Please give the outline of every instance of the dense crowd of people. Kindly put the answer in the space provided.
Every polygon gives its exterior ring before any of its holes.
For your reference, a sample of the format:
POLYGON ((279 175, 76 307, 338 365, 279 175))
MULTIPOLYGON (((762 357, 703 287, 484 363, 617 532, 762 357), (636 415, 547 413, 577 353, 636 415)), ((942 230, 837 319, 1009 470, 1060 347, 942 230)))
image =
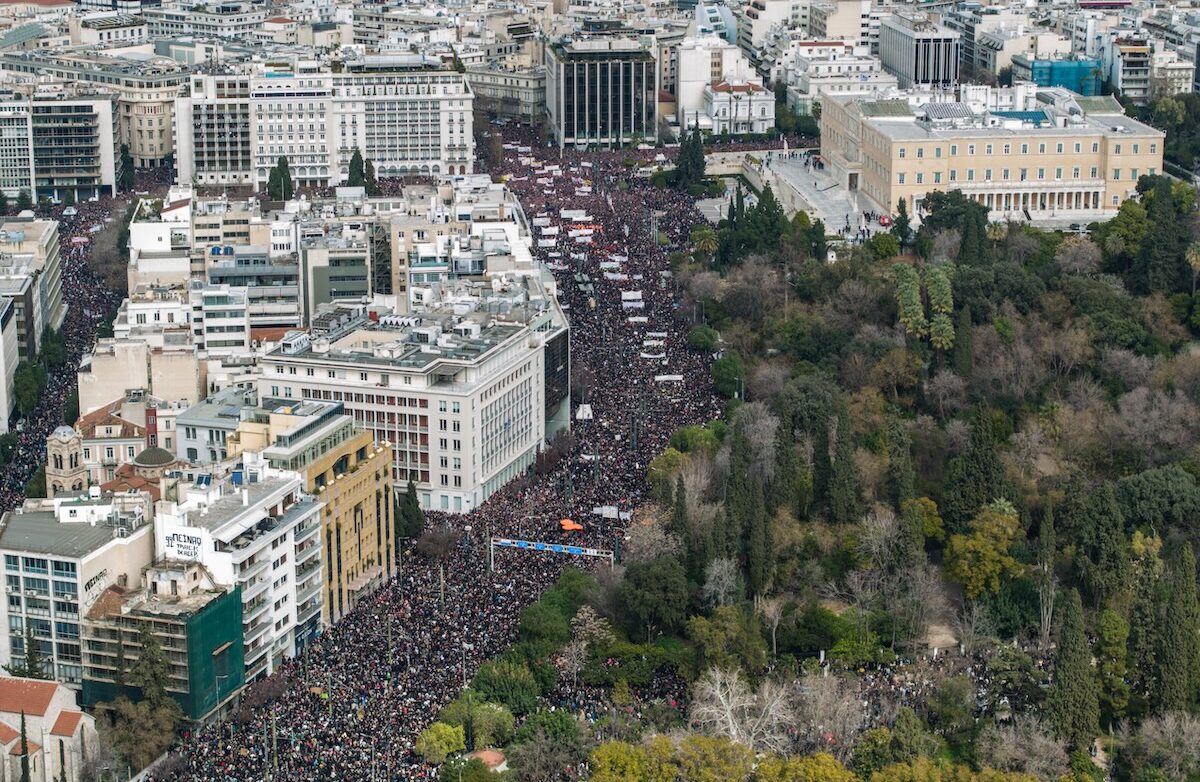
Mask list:
MULTIPOLYGON (((488 572, 488 534, 512 535, 612 549, 622 536, 623 520, 593 514, 597 506, 616 506, 621 513, 631 511, 645 495, 647 466, 678 426, 717 417, 721 407, 714 395, 706 357, 689 352, 663 247, 686 245, 691 226, 702 220, 689 196, 628 177, 630 151, 586 155, 545 150, 516 128, 507 130, 504 160, 492 173, 506 175, 528 216, 561 228, 553 247, 535 241, 534 253, 554 271, 571 327, 572 359, 595 377, 585 395, 593 418, 577 423, 571 451, 548 471, 510 484, 468 517, 428 513, 428 524, 449 526, 459 534, 445 557, 426 558, 406 549, 398 576, 277 672, 283 695, 226 723, 185 737, 173 777, 204 782, 273 778, 291 780, 434 779, 435 773, 413 751, 416 736, 467 683, 478 666, 514 641, 520 611, 551 585, 568 559, 497 549, 494 571, 488 572), (564 533, 558 523, 565 517, 582 523, 584 531, 564 533), (571 225, 588 224, 591 236, 569 237, 571 225), (562 209, 585 210, 586 219, 563 218, 562 209), (638 293, 642 304, 631 306, 622 293, 638 293)), ((550 702, 596 721, 603 707, 593 691, 563 685, 550 702)), ((683 684, 672 679, 650 689, 679 703, 683 684)), ((634 155, 649 160, 653 150, 634 155)))
POLYGON ((88 263, 95 236, 120 209, 117 201, 108 198, 95 202, 84 202, 73 207, 56 207, 47 216, 59 221, 61 283, 63 300, 67 308, 60 332, 65 349, 65 361, 49 369, 46 385, 34 409, 18 423, 16 451, 0 476, 0 511, 11 510, 23 503, 27 484, 45 461, 45 441, 51 431, 63 423, 63 412, 77 382, 76 371, 85 352, 92 348, 98 325, 120 305, 120 296, 105 288, 99 281, 88 263))

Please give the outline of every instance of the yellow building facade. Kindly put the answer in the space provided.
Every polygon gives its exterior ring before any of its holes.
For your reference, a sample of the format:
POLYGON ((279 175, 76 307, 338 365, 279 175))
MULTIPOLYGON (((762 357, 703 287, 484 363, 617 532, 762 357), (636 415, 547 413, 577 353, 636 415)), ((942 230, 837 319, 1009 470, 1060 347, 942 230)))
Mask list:
POLYGON ((1108 98, 1067 97, 1052 92, 1038 96, 1056 98, 1056 103, 1040 103, 1026 111, 973 112, 963 103, 931 104, 913 109, 906 100, 864 100, 830 95, 824 102, 821 118, 822 156, 833 178, 853 193, 861 193, 880 210, 894 215, 900 198, 905 198, 910 212, 918 209, 929 192, 958 190, 1000 215, 1027 212, 1032 219, 1070 212, 1084 219, 1100 219, 1114 213, 1124 201, 1136 195, 1137 178, 1163 172, 1164 133, 1124 115, 1118 103, 1108 98))
POLYGON ((395 505, 392 474, 392 449, 388 443, 376 444, 370 431, 358 429, 339 403, 308 401, 280 406, 243 420, 227 442, 231 459, 244 451, 261 451, 273 467, 297 471, 304 476, 305 489, 325 504, 322 511, 323 566, 325 570, 323 620, 327 626, 338 621, 361 600, 387 582, 396 573, 395 505))

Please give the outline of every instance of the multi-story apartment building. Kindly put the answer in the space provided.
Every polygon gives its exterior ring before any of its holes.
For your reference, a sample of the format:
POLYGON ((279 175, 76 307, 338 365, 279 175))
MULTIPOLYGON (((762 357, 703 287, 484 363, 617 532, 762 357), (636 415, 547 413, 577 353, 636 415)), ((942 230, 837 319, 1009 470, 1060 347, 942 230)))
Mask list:
POLYGON ((569 366, 566 322, 559 307, 536 277, 497 291, 431 287, 419 291, 421 314, 383 318, 376 327, 356 329, 335 339, 292 333, 263 358, 262 395, 281 400, 323 400, 343 403, 357 424, 372 431, 377 441, 391 443, 396 486, 415 482, 422 506, 456 512, 471 511, 530 464, 555 421, 561 426, 569 366))
POLYGON ((7 218, 0 226, 0 294, 12 300, 18 350, 21 360, 35 361, 38 356, 45 329, 59 329, 67 312, 63 296, 58 221, 49 220, 7 218))
POLYGON ((114 195, 122 168, 115 93, 55 92, 36 92, 32 99, 32 115, 35 191, 38 198, 48 198, 56 202, 68 199, 79 201, 114 195))
POLYGON ((300 267, 294 258, 273 258, 266 246, 247 245, 212 248, 223 252, 219 255, 212 253, 207 270, 209 283, 247 289, 250 328, 297 328, 303 321, 301 298, 300 267))
POLYGON ((250 95, 250 75, 246 73, 197 72, 192 75, 188 94, 176 100, 175 108, 178 182, 193 182, 203 185, 250 185, 254 182, 253 123, 250 95))
POLYGON ((3 555, 6 599, 0 606, 0 623, 9 629, 0 644, 0 665, 6 665, 24 656, 25 629, 31 628, 47 664, 46 674, 77 690, 83 681, 80 623, 107 587, 137 583, 142 570, 153 557, 154 541, 152 527, 139 511, 125 509, 112 498, 101 497, 98 488, 93 488, 91 497, 45 500, 23 510, 9 511, 0 520, 0 551, 3 555))
POLYGON ((286 404, 263 399, 266 406, 245 417, 229 441, 231 458, 245 451, 260 451, 272 466, 302 473, 306 490, 324 503, 321 516, 324 551, 324 621, 327 625, 338 621, 391 577, 397 567, 391 451, 388 443, 375 443, 371 432, 356 426, 341 403, 310 401, 286 404))
POLYGON ((981 35, 994 30, 1005 28, 1009 29, 1028 24, 1030 20, 1028 12, 1023 9, 1006 7, 997 5, 983 6, 973 3, 962 3, 941 13, 940 21, 948 29, 959 33, 959 53, 961 66, 968 69, 980 67, 977 52, 977 44, 981 35))
POLYGON ((851 53, 840 51, 828 53, 818 50, 810 54, 806 52, 796 56, 795 63, 788 72, 786 78, 789 105, 800 114, 811 115, 825 95, 849 95, 866 98, 881 97, 898 89, 898 79, 893 75, 885 72, 879 59, 863 53, 851 53))
POLYGON ((0 52, 0 69, 28 78, 54 77, 65 82, 74 82, 117 94, 117 118, 119 143, 128 146, 135 166, 140 168, 162 166, 174 155, 174 122, 175 100, 188 80, 188 72, 182 65, 166 57, 130 58, 99 50, 0 52))
POLYGON ((819 0, 810 4, 808 32, 811 38, 822 40, 843 40, 866 46, 870 36, 872 0, 819 0))
POLYGON ((131 46, 143 44, 147 41, 147 27, 145 22, 140 16, 123 12, 105 11, 72 16, 69 22, 71 39, 73 44, 112 46, 131 46))
POLYGON ((147 23, 149 38, 154 39, 191 36, 213 38, 239 38, 252 39, 268 16, 267 8, 253 3, 233 0, 219 3, 189 2, 143 9, 142 14, 147 23))
POLYGON ((546 47, 548 117, 559 146, 617 146, 657 139, 657 71, 653 55, 647 46, 633 39, 607 36, 561 41, 546 47))
POLYGON ((911 210, 919 209, 928 192, 958 190, 997 213, 1027 213, 1035 219, 1053 212, 1078 212, 1091 219, 1105 218, 1136 193, 1137 177, 1162 171, 1164 134, 1127 116, 1113 98, 1082 98, 1060 88, 1037 92, 1037 103, 1010 111, 975 112, 963 103, 933 103, 913 109, 905 100, 863 101, 851 97, 827 96, 821 116, 822 156, 842 186, 865 197, 873 208, 892 213, 903 197, 911 210))
POLYGON ((173 562, 164 560, 144 568, 139 585, 130 589, 110 587, 103 592, 83 622, 82 639, 87 649, 83 675, 81 699, 85 707, 91 709, 99 702, 110 702, 123 692, 118 687, 122 672, 137 664, 141 651, 141 632, 148 632, 158 643, 167 658, 166 694, 180 704, 185 721, 203 724, 221 713, 238 695, 244 683, 244 649, 242 635, 242 600, 238 589, 216 583, 203 566, 193 562, 173 562))
POLYGON ((681 128, 696 127, 704 110, 705 87, 721 81, 748 81, 755 78, 753 69, 741 49, 714 35, 683 39, 673 53, 677 59, 677 86, 675 92, 678 121, 681 128))
POLYGON ((465 73, 466 79, 475 97, 476 106, 497 115, 519 118, 532 124, 546 111, 546 71, 543 65, 528 67, 509 67, 497 62, 467 67, 465 73))
POLYGON ((347 227, 342 232, 319 235, 301 240, 299 258, 304 323, 310 322, 319 305, 341 299, 361 300, 370 296, 372 288, 372 257, 371 244, 365 230, 352 231, 347 227))
POLYGON ((256 454, 245 453, 240 466, 225 482, 201 475, 193 485, 179 488, 179 500, 160 502, 155 521, 155 557, 172 561, 201 563, 216 584, 240 591, 245 682, 270 675, 286 658, 298 655, 319 631, 323 601, 321 526, 321 502, 305 492, 301 474, 274 468, 256 454))
POLYGON ((1154 52, 1151 58, 1149 99, 1153 101, 1159 98, 1173 96, 1183 93, 1192 93, 1194 85, 1196 66, 1194 61, 1181 58, 1176 52, 1164 49, 1154 52))
POLYGON ((770 30, 777 25, 808 29, 810 3, 797 0, 751 0, 735 11, 737 15, 737 43, 755 68, 759 68, 762 46, 770 30))
POLYGON ((1086 97, 1100 95, 1103 79, 1103 70, 1101 60, 1094 58, 1038 59, 1025 54, 1017 54, 1012 57, 1013 78, 1014 82, 1032 82, 1041 87, 1062 87, 1086 97))
POLYGON ((960 34, 932 23, 922 15, 913 13, 897 14, 883 18, 880 31, 880 59, 885 70, 896 76, 902 88, 921 86, 952 87, 958 83, 960 34))
POLYGON ((1110 34, 1101 49, 1102 60, 1104 64, 1108 82, 1112 89, 1128 100, 1142 106, 1149 100, 1151 92, 1151 70, 1153 51, 1150 40, 1143 34, 1127 31, 1117 31, 1110 34))

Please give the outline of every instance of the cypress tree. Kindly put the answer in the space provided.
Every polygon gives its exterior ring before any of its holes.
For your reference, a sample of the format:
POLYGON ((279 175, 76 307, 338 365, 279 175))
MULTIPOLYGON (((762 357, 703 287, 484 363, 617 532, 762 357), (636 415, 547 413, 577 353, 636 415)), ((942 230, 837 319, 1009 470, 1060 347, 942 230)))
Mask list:
POLYGON ((969 308, 964 306, 959 311, 955 328, 954 363, 955 373, 964 380, 969 381, 973 373, 973 325, 969 308))
POLYGON ((1067 743, 1071 750, 1085 749, 1099 732, 1099 705, 1096 681, 1091 665, 1091 653, 1086 640, 1081 599, 1077 590, 1072 589, 1064 602, 1054 666, 1054 674, 1047 698, 1047 714, 1056 736, 1067 743))
POLYGON ((1130 611, 1129 656, 1129 679, 1133 695, 1140 701, 1147 702, 1157 691, 1157 662, 1160 643, 1160 616, 1159 561, 1153 553, 1147 552, 1136 567, 1135 586, 1130 611))
POLYGON ((987 411, 981 408, 974 417, 970 442, 966 451, 951 460, 947 471, 945 496, 941 509, 949 533, 961 533, 982 506, 996 499, 1009 497, 1002 464, 997 449, 992 421, 987 411))
POLYGON ((1097 608, 1105 607, 1127 585, 1129 576, 1129 560, 1127 539, 1124 532, 1125 522, 1116 498, 1115 488, 1113 482, 1106 482, 1090 499, 1089 525, 1086 537, 1093 538, 1087 544, 1080 566, 1084 581, 1097 608))
POLYGON ((825 233, 825 226, 821 220, 814 220, 810 232, 812 257, 820 263, 826 262, 827 254, 827 245, 825 233))
POLYGON ((1034 579, 1039 598, 1039 640, 1043 648, 1048 647, 1052 630, 1052 622, 1054 615, 1054 605, 1057 592, 1057 580, 1055 568, 1057 558, 1056 537, 1052 505, 1047 504, 1039 527, 1037 560, 1034 575, 1034 579))
POLYGON ((782 507, 799 516, 798 485, 799 477, 799 470, 791 431, 788 423, 782 421, 776 428, 775 445, 775 464, 774 475, 767 500, 768 515, 772 515, 782 507))
POLYGON ((688 522, 686 489, 682 475, 677 476, 674 495, 673 510, 669 528, 672 533, 681 536, 686 536, 689 528, 688 522))
POLYGON ((911 438, 902 421, 893 417, 888 423, 888 470, 889 482, 895 506, 899 508, 906 500, 914 498, 914 489, 915 477, 911 451, 911 438))
POLYGON ((22 709, 20 723, 20 752, 21 756, 20 765, 20 782, 31 782, 31 776, 25 712, 22 709))
POLYGON ((1184 710, 1194 701, 1196 691, 1200 643, 1195 573, 1195 561, 1190 544, 1185 544, 1178 558, 1171 568, 1170 588, 1165 615, 1161 630, 1158 660, 1156 705, 1160 712, 1184 710))
MULTIPOLYGON (((726 553, 737 552, 741 547, 742 534, 747 529, 752 511, 752 497, 754 485, 759 483, 757 476, 752 474, 752 447, 742 424, 737 422, 730 436, 730 457, 725 500, 727 541, 733 546, 726 553)), ((761 508, 761 492, 759 498, 761 508)))
POLYGON ((844 412, 837 417, 836 437, 830 471, 829 487, 830 503, 833 519, 839 522, 847 522, 856 521, 861 514, 861 500, 853 456, 852 435, 848 416, 844 412))
POLYGON ((364 185, 364 163, 362 154, 360 150, 356 148, 349 164, 349 168, 346 182, 348 187, 359 187, 364 185))
POLYGON ((1129 686, 1126 681, 1126 659, 1129 625, 1114 611, 1105 609, 1100 616, 1097 625, 1097 638, 1096 653, 1100 703, 1103 722, 1110 727, 1123 716, 1129 701, 1129 686))
POLYGON ((751 491, 750 514, 747 520, 748 531, 746 543, 747 583, 753 595, 764 595, 774 569, 773 549, 769 520, 763 507, 763 493, 761 483, 755 481, 751 491))

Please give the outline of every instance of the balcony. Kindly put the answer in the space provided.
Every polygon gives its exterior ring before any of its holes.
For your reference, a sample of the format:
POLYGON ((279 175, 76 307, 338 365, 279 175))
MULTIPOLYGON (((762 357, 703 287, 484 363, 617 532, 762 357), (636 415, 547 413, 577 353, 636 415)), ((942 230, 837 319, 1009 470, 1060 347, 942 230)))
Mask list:
POLYGON ((264 555, 264 558, 248 566, 242 567, 238 572, 238 580, 244 583, 251 580, 264 572, 269 564, 268 560, 264 555))
POLYGON ((296 599, 298 605, 302 605, 314 596, 319 596, 321 592, 323 584, 322 580, 318 578, 313 580, 311 583, 298 587, 296 599))
POLYGON ((253 619, 257 616, 261 614, 268 604, 267 600, 261 596, 243 605, 243 621, 247 622, 253 619))
POLYGON ((310 575, 320 570, 321 566, 321 562, 319 558, 313 558, 304 564, 296 569, 295 578, 297 582, 302 582, 310 575))
POLYGON ((243 643, 249 646, 251 642, 259 638, 263 635, 270 625, 269 621, 261 621, 251 627, 250 631, 244 631, 243 639, 243 643))
POLYGON ((321 547, 318 541, 305 547, 298 548, 296 552, 296 562, 298 566, 308 562, 314 556, 320 552, 321 547))
POLYGON ((295 544, 299 544, 311 537, 314 533, 318 532, 321 526, 319 520, 314 518, 313 520, 296 528, 294 535, 295 544))
POLYGON ((299 605, 297 609, 297 623, 302 624, 321 612, 322 605, 322 601, 319 595, 299 605))

